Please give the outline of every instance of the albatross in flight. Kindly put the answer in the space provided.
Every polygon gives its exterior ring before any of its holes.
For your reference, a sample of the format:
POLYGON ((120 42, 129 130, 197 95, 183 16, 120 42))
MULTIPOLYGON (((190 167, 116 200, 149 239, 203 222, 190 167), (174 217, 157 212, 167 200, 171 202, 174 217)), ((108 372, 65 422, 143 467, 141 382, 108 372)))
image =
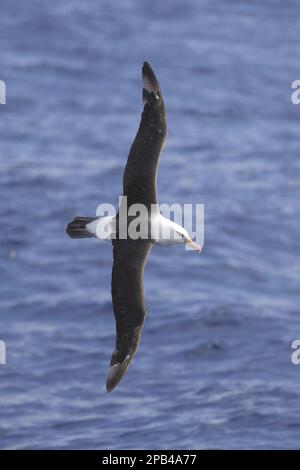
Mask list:
POLYGON ((194 242, 184 228, 163 216, 160 212, 157 200, 156 181, 158 163, 162 147, 167 135, 166 115, 164 103, 158 80, 149 64, 144 62, 142 71, 144 107, 139 128, 129 154, 123 177, 123 195, 118 213, 113 217, 96 218, 92 217, 76 217, 68 225, 66 229, 68 235, 73 238, 95 237, 112 241, 113 248, 112 291, 112 300, 116 323, 116 338, 115 349, 112 355, 106 388, 109 393, 119 384, 137 350, 146 314, 144 299, 143 276, 146 261, 153 244, 171 244, 178 243, 187 244, 197 252, 201 252, 201 247, 194 242), (142 205, 149 211, 142 221, 145 227, 150 228, 150 236, 130 237, 128 229, 133 217, 129 216, 130 208, 136 204, 142 205), (121 220, 123 200, 127 202, 128 211, 125 218, 121 220), (125 237, 119 234, 125 229, 125 237))

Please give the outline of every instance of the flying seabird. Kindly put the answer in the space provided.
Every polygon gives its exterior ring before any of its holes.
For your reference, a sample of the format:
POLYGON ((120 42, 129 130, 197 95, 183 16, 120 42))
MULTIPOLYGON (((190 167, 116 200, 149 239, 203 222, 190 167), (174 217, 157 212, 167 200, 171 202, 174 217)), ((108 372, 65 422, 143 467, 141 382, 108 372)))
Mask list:
POLYGON ((162 93, 157 79, 149 63, 144 62, 142 69, 143 91, 143 99, 144 107, 139 128, 129 154, 123 177, 123 194, 118 212, 115 217, 76 217, 68 225, 66 229, 68 235, 73 238, 95 237, 112 241, 113 249, 113 263, 111 288, 113 308, 116 321, 116 338, 115 349, 112 355, 106 388, 109 393, 119 384, 137 350, 146 314, 144 299, 143 274, 147 259, 153 244, 172 244, 176 243, 189 244, 196 252, 201 252, 201 247, 194 242, 184 228, 172 221, 162 216, 157 200, 156 182, 158 162, 163 145, 167 135, 166 114, 162 93), (149 236, 130 237, 129 226, 134 217, 130 216, 130 208, 136 204, 142 204, 151 213, 142 218, 141 225, 150 231, 149 236), (128 216, 124 223, 121 216, 123 208, 128 216), (126 237, 120 235, 125 230, 126 237))

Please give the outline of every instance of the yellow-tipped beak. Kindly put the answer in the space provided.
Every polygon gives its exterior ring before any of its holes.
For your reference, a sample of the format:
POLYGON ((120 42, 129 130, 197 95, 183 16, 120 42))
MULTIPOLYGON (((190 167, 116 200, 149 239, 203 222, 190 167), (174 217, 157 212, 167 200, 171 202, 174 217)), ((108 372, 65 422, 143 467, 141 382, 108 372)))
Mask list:
POLYGON ((202 248, 202 247, 194 242, 190 239, 189 239, 185 242, 186 244, 187 245, 191 247, 191 248, 199 253, 201 252, 202 248))

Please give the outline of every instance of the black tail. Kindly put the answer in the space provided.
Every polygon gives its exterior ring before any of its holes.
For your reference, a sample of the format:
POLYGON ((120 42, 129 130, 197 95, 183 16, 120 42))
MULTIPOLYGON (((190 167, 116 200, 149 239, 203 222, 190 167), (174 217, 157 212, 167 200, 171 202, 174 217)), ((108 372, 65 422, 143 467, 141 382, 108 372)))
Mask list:
POLYGON ((66 229, 67 234, 72 238, 85 238, 94 237, 95 235, 90 232, 86 229, 86 225, 91 222, 97 219, 98 218, 92 217, 75 217, 68 225, 66 229))

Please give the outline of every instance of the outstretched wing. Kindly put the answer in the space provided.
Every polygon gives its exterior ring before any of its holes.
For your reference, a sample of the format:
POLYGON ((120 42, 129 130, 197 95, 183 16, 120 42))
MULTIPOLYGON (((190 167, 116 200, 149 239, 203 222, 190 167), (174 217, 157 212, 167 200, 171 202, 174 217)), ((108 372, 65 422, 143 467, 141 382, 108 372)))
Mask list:
POLYGON ((134 141, 131 147, 124 173, 123 180, 123 193, 127 198, 128 206, 136 203, 143 204, 148 208, 153 204, 157 204, 156 187, 156 180, 157 168, 161 150, 167 134, 166 115, 163 99, 159 84, 152 69, 148 63, 144 62, 142 70, 144 111, 143 111, 139 128, 134 141))
MULTIPOLYGON (((113 254, 114 260, 112 274, 112 295, 113 305, 116 321, 116 345, 111 359, 110 370, 106 384, 107 391, 111 391, 117 386, 127 369, 138 347, 146 314, 144 299, 143 277, 145 264, 152 245, 151 241, 140 239, 134 240, 128 239, 113 240, 113 254)), ((144 110, 142 114, 141 121, 138 132, 130 150, 123 178, 123 195, 127 196, 127 204, 128 208, 134 203, 144 204, 149 210, 152 204, 157 204, 156 187, 156 180, 157 168, 160 154, 167 132, 165 109, 163 99, 159 85, 154 73, 149 64, 145 62, 142 69, 144 110)))
POLYGON ((109 373, 106 386, 108 392, 112 391, 119 383, 127 369, 137 349, 140 339, 142 329, 146 315, 146 310, 144 302, 144 296, 143 277, 145 264, 152 245, 151 241, 145 240, 113 240, 113 254, 114 260, 112 274, 112 296, 113 306, 116 322, 116 340, 115 349, 112 355, 109 373))

